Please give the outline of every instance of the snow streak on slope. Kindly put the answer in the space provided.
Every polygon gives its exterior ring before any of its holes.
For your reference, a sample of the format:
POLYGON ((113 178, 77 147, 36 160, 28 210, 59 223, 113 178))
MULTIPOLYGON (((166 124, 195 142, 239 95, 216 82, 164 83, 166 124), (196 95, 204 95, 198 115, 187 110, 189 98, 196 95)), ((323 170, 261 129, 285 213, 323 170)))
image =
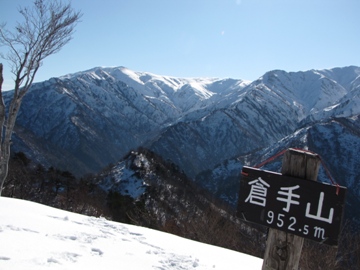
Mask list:
POLYGON ((60 210, 31 202, 0 197, 0 269, 24 270, 59 269, 75 270, 82 269, 170 269, 178 270, 183 269, 218 269, 227 270, 239 266, 243 269, 260 269, 263 260, 251 256, 185 239, 172 235, 144 228, 112 222, 102 218, 89 217, 60 210))

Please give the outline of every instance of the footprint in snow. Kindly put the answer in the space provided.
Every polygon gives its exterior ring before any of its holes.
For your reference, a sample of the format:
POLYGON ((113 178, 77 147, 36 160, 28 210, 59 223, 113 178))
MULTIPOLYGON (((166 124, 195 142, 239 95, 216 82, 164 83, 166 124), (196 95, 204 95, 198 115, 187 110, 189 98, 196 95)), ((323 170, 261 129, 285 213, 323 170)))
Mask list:
POLYGON ((52 258, 48 258, 47 261, 49 263, 53 263, 60 264, 59 261, 51 257, 52 258))
POLYGON ((103 253, 103 251, 97 248, 93 248, 92 247, 91 252, 93 255, 97 255, 101 256, 103 253))

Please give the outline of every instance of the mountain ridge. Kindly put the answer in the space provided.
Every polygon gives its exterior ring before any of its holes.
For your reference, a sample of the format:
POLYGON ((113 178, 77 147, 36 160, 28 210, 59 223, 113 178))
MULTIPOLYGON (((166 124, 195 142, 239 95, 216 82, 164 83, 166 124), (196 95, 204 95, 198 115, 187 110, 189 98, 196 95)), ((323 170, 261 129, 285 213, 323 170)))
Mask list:
MULTIPOLYGON (((202 172, 215 169, 218 165, 229 160, 240 159, 257 160, 259 164, 266 156, 266 149, 299 146, 308 148, 315 147, 321 156, 326 156, 336 175, 344 172, 343 167, 337 172, 336 160, 340 160, 340 152, 336 145, 341 145, 350 156, 357 157, 355 152, 360 142, 356 129, 360 112, 360 67, 350 66, 342 68, 289 72, 279 70, 269 71, 253 82, 232 79, 204 78, 179 78, 132 71, 124 67, 106 68, 97 68, 64 76, 35 84, 24 98, 15 129, 13 151, 23 151, 31 158, 43 164, 70 171, 76 175, 98 172, 110 163, 115 163, 130 151, 142 146, 146 147, 175 164, 194 180, 202 172), (323 155, 326 149, 322 149, 322 138, 316 134, 321 133, 332 139, 333 145, 327 145, 336 156, 323 155), (309 135, 301 132, 327 124, 334 127, 324 132, 319 127, 311 137, 318 139, 310 144, 309 135), (339 126, 342 122, 343 134, 355 134, 353 136, 342 137, 333 124, 339 126)), ((352 161, 348 169, 352 178, 347 180, 352 187, 356 181, 355 177, 358 164, 352 161)), ((12 92, 4 92, 4 97, 7 103, 12 92)), ((224 173, 224 179, 228 176, 224 173)))
MULTIPOLYGON (((298 72, 270 71, 252 83, 231 79, 212 79, 192 78, 188 79, 156 75, 145 72, 135 72, 123 67, 109 68, 94 68, 87 71, 66 75, 59 78, 53 78, 43 83, 35 84, 31 91, 32 93, 40 88, 41 92, 55 85, 58 90, 50 93, 42 93, 40 99, 49 100, 54 104, 61 99, 63 103, 61 106, 66 108, 65 113, 72 109, 71 123, 86 132, 90 125, 80 121, 78 116, 74 115, 79 102, 88 110, 92 110, 96 107, 105 122, 112 120, 111 124, 118 121, 114 120, 114 114, 126 123, 129 114, 148 118, 147 121, 128 121, 138 127, 136 136, 140 138, 142 133, 151 133, 151 126, 157 126, 154 132, 158 133, 162 129, 180 122, 189 122, 200 118, 204 121, 216 111, 225 113, 230 119, 236 119, 227 108, 231 106, 236 107, 235 111, 243 117, 251 117, 240 107, 245 106, 258 106, 258 110, 268 106, 271 99, 275 106, 281 99, 287 108, 282 114, 295 113, 290 121, 308 118, 325 118, 330 110, 324 111, 324 107, 341 109, 338 100, 342 97, 346 100, 340 103, 345 106, 354 101, 352 92, 356 90, 354 83, 359 78, 360 68, 353 66, 329 70, 298 72), (308 97, 298 98, 306 87, 295 87, 305 81, 304 76, 309 75, 315 79, 317 92, 324 88, 328 90, 330 84, 333 91, 325 96, 326 100, 309 107, 308 97), (339 78, 347 77, 341 81, 344 86, 333 84, 334 79, 327 79, 324 74, 329 74, 339 78), (148 126, 146 130, 140 133, 139 126, 148 126), (345 93, 344 89, 355 88, 350 92, 345 93), (205 85, 212 90, 202 91, 205 85), (91 89, 91 93, 83 93, 91 89), (293 93, 297 89, 298 95, 293 93), (336 93, 336 99, 332 96, 336 93), (69 97, 65 102, 65 96, 69 97), (292 77, 297 77, 295 81, 292 77), (337 94, 335 90, 340 90, 337 94)), ((38 114, 55 115, 64 113, 60 110, 56 111, 49 106, 47 110, 39 111, 38 114)), ((39 127, 35 128, 38 136, 44 136, 46 132, 39 121, 39 127)), ((360 106, 352 106, 347 111, 355 110, 360 106)), ((20 111, 19 122, 23 122, 20 111)), ((27 117, 28 121, 35 116, 27 117)), ((139 141, 147 141, 146 137, 139 141)), ((37 99, 33 95, 30 99, 37 99)), ((356 114, 358 110, 350 114, 356 114)), ((67 121, 70 119, 61 119, 67 121)))

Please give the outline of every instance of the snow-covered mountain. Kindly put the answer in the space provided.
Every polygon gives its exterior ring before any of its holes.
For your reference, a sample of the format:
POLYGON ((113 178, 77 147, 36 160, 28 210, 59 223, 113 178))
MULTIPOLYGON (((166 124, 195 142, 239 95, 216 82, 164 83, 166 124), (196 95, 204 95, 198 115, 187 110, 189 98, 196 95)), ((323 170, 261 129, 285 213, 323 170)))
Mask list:
MULTIPOLYGON (((187 114, 197 110, 209 108, 231 95, 236 91, 240 91, 248 84, 242 80, 198 79, 184 79, 160 76, 142 72, 134 72, 121 66, 120 68, 98 68, 58 78, 53 78, 46 82, 35 84, 25 98, 17 121, 16 136, 21 140, 16 140, 17 149, 30 153, 42 163, 54 165, 80 175, 89 172, 96 172, 108 164, 116 161, 129 151, 157 137, 163 129, 174 124, 187 114)), ((6 93, 10 96, 11 92, 6 93)))
MULTIPOLYGON (((337 181, 350 188, 354 198, 359 195, 359 163, 360 137, 359 133, 360 95, 360 67, 351 66, 326 70, 313 70, 302 72, 288 72, 277 70, 268 72, 254 82, 231 79, 201 78, 179 78, 132 71, 124 67, 110 68, 96 68, 35 84, 24 99, 17 123, 14 150, 21 150, 46 165, 51 165, 78 175, 99 170, 110 163, 115 163, 128 152, 140 146, 149 148, 167 160, 171 160, 188 175, 202 182, 200 175, 207 171, 207 176, 218 174, 222 181, 208 180, 207 187, 212 183, 214 189, 223 189, 226 185, 233 188, 233 182, 227 182, 226 177, 238 177, 242 164, 257 164, 277 150, 293 147, 305 147, 321 155, 337 181), (223 166, 220 174, 218 164, 234 164, 231 166, 223 166)), ((221 197, 227 197, 232 201, 235 197, 221 192, 221 197)))
POLYGON ((314 71, 291 73, 287 73, 283 71, 275 71, 269 72, 243 89, 237 100, 220 108, 216 108, 208 112, 201 110, 202 115, 188 114, 186 121, 178 123, 170 127, 151 146, 164 157, 171 158, 193 176, 231 157, 242 156, 262 148, 270 146, 285 137, 294 133, 306 123, 340 117, 352 117, 360 114, 360 107, 357 102, 359 94, 359 76, 360 68, 335 69, 331 71, 314 71), (344 79, 335 82, 335 78, 344 76, 349 77, 352 71, 352 82, 344 79), (189 155, 197 156, 197 159, 188 159, 189 155), (331 78, 323 74, 335 74, 331 78), (183 156, 187 156, 186 160, 182 160, 183 156))

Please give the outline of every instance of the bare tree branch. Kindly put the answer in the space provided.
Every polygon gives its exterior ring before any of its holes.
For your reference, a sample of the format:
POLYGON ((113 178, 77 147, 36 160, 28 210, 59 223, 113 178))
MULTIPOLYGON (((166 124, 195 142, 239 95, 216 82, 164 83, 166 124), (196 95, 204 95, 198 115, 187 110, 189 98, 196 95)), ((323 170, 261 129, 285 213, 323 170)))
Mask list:
MULTIPOLYGON (((8 115, 5 114, 5 106, 0 89, 1 102, 0 103, 0 118, 1 130, 0 139, 0 197, 1 195, 2 187, 7 175, 7 167, 10 154, 10 143, 13 130, 22 99, 30 88, 34 80, 36 74, 45 58, 60 51, 72 38, 74 30, 82 15, 81 13, 73 10, 70 3, 65 4, 60 0, 34 0, 33 6, 29 7, 20 8, 19 11, 23 18, 23 22, 17 24, 13 31, 5 30, 5 24, 0 25, 0 46, 4 46, 8 48, 8 53, 0 55, 4 59, 10 63, 11 71, 15 76, 14 83, 14 94, 9 106, 8 115)), ((3 79, 1 74, 1 80, 3 79)))

